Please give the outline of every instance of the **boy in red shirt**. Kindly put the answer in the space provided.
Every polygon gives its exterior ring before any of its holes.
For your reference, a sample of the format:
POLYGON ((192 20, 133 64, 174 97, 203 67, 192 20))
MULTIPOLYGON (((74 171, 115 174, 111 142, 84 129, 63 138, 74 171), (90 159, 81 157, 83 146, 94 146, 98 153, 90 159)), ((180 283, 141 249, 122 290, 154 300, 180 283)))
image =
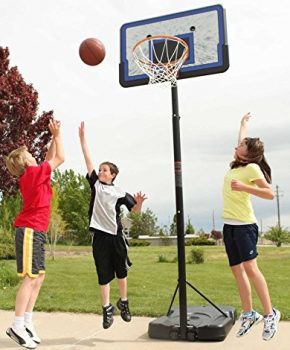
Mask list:
POLYGON ((38 165, 35 159, 27 150, 25 146, 19 148, 11 152, 6 159, 6 165, 10 173, 14 176, 19 177, 19 186, 23 204, 22 210, 16 218, 15 222, 16 234, 15 240, 16 244, 16 251, 17 273, 23 280, 16 297, 15 312, 14 320, 11 327, 6 332, 8 336, 20 345, 29 349, 35 349, 41 340, 35 331, 32 321, 32 312, 40 290, 45 274, 45 254, 44 245, 46 241, 45 233, 48 229, 50 214, 50 203, 52 194, 52 190, 50 182, 52 171, 64 162, 64 154, 60 130, 60 123, 54 120, 50 120, 49 125, 49 129, 52 135, 52 140, 44 162, 38 165))

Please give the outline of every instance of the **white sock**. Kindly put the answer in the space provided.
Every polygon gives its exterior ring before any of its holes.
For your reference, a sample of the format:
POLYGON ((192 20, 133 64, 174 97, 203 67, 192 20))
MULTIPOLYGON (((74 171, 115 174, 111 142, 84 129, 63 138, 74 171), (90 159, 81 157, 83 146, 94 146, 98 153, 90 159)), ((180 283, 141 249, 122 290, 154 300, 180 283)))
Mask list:
POLYGON ((14 319, 12 326, 12 328, 19 329, 23 329, 24 327, 24 316, 15 316, 14 319))
POLYGON ((25 312, 24 317, 24 322, 27 326, 28 325, 32 324, 32 319, 33 313, 31 312, 25 312))

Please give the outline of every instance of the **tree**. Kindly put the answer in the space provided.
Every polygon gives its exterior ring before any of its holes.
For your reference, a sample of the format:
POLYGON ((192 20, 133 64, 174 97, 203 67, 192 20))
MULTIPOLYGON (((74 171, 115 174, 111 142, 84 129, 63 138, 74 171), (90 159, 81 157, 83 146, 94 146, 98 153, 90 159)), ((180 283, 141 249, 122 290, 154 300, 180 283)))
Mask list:
POLYGON ((140 234, 141 235, 146 235, 150 236, 154 235, 158 232, 157 219, 156 215, 148 208, 147 208, 145 212, 139 213, 129 212, 128 216, 132 221, 132 225, 130 229, 130 237, 134 238, 138 238, 140 234))
POLYGON ((188 220, 186 225, 185 234, 194 234, 195 232, 195 230, 192 224, 191 225, 191 221, 189 217, 188 216, 188 220))
POLYGON ((0 241, 4 244, 14 244, 14 234, 15 236, 14 229, 14 221, 21 208, 22 204, 21 198, 19 194, 16 195, 2 198, 0 205, 0 225, 2 234, 0 236, 0 241))
POLYGON ((61 174, 59 170, 55 171, 53 175, 53 182, 57 183, 59 191, 59 207, 63 220, 67 223, 67 228, 72 234, 73 239, 76 243, 82 245, 91 243, 91 238, 88 231, 88 212, 90 200, 90 191, 89 184, 85 177, 79 174, 75 174, 73 170, 70 169, 61 174))
POLYGON ((9 49, 0 47, 0 147, 1 151, 0 158, 0 191, 4 196, 9 195, 14 195, 17 190, 17 180, 10 175, 5 165, 5 158, 12 150, 24 145, 26 145, 38 162, 43 161, 45 157, 46 147, 50 139, 50 134, 47 127, 49 119, 53 116, 53 112, 43 112, 41 116, 37 116, 38 104, 38 93, 31 84, 26 84, 17 67, 9 68, 9 49))
POLYGON ((169 231, 171 236, 176 236, 177 234, 177 223, 176 214, 174 214, 173 220, 170 226, 170 227, 169 231))
POLYGON ((264 236, 267 239, 275 243, 277 247, 282 247, 280 246, 284 243, 290 243, 290 232, 282 227, 281 227, 278 225, 270 227, 270 228, 264 236))
POLYGON ((59 186, 56 182, 53 187, 53 194, 51 204, 51 214, 49 228, 47 238, 48 236, 48 242, 50 250, 50 255, 54 261, 55 257, 55 249, 59 238, 65 234, 66 224, 64 220, 62 218, 61 213, 59 207, 59 186))

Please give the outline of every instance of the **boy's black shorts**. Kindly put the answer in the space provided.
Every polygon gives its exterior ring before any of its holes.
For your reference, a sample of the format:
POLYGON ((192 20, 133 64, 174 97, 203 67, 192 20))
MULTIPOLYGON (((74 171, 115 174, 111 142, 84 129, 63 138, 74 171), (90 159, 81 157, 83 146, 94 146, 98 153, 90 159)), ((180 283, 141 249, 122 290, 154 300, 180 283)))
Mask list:
POLYGON ((92 245, 93 255, 95 263, 98 279, 99 284, 103 285, 107 284, 116 277, 120 279, 127 277, 127 272, 130 266, 130 262, 128 258, 127 245, 123 235, 114 235, 101 231, 90 228, 91 233, 93 234, 92 245))
POLYGON ((233 225, 225 224, 223 228, 223 238, 230 266, 234 266, 239 264, 245 261, 251 260, 257 257, 258 228, 257 224, 253 224, 239 225, 233 225))
POLYGON ((46 239, 45 232, 40 231, 36 231, 30 228, 18 227, 16 229, 15 241, 16 253, 17 272, 19 276, 24 277, 27 275, 30 277, 38 277, 39 274, 45 274, 45 247, 46 239))

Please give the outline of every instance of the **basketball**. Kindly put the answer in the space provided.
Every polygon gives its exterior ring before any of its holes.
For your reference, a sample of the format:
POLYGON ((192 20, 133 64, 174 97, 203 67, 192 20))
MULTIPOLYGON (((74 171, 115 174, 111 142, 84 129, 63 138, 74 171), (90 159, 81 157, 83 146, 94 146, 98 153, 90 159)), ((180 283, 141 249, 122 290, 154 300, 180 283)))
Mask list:
POLYGON ((92 66, 98 65, 99 64, 104 60, 106 52, 103 44, 99 39, 95 38, 88 38, 82 42, 79 48, 79 54, 82 61, 86 64, 92 66))

